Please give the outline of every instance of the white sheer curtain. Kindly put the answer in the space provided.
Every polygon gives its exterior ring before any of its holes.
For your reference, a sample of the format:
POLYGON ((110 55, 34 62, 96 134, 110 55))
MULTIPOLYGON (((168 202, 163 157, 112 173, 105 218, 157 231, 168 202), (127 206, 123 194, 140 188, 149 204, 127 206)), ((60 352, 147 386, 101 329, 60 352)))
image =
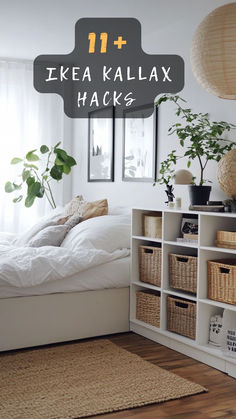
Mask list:
MULTIPOLYGON (((41 216, 49 211, 49 207, 45 199, 36 199, 35 204, 30 208, 25 208, 23 201, 16 204, 12 202, 14 195, 5 193, 4 188, 5 182, 9 180, 13 181, 20 168, 16 165, 11 167, 10 162, 13 157, 23 157, 27 151, 39 148, 43 143, 49 146, 55 144, 59 141, 63 142, 64 126, 64 120, 63 103, 61 99, 58 95, 38 93, 33 86, 33 66, 32 62, 17 62, 0 60, 0 142, 1 146, 0 151, 0 231, 7 231, 19 233, 23 231, 31 225, 41 216)), ((54 187, 54 192, 56 197, 57 205, 62 204, 63 184, 59 184, 54 187)))

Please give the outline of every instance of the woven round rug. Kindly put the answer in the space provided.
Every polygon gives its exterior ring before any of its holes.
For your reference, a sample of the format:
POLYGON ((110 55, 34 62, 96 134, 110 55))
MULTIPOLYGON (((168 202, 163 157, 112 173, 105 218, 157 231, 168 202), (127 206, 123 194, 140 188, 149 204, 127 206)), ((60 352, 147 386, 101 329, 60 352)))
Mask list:
POLYGON ((203 387, 180 377, 156 366, 104 339, 16 352, 0 355, 0 417, 6 419, 60 419, 79 418, 157 403, 199 393, 206 391, 203 387))

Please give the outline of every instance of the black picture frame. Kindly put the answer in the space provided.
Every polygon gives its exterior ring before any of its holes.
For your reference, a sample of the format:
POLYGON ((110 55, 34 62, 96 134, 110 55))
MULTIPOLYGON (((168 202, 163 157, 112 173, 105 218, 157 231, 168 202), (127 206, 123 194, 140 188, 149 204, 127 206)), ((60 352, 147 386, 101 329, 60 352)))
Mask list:
MULTIPOLYGON (((149 104, 134 108, 124 111, 123 126, 123 140, 122 163, 122 180, 130 182, 152 182, 156 180, 157 172, 157 156, 158 134, 158 108, 153 104, 149 104), (151 160, 152 166, 151 171, 151 175, 146 177, 144 176, 132 176, 132 172, 135 172, 135 170, 129 170, 129 167, 126 166, 127 159, 132 157, 132 155, 126 155, 127 141, 127 133, 126 120, 129 121, 131 117, 127 118, 127 115, 130 115, 132 113, 136 114, 142 112, 145 116, 145 111, 147 111, 150 107, 153 108, 153 114, 148 118, 131 118, 138 121, 137 122, 140 126, 140 121, 149 120, 152 124, 152 138, 149 143, 152 144, 152 149, 150 152, 149 160, 151 160), (130 176, 127 176, 127 172, 131 174, 130 176)), ((136 167, 134 162, 130 160, 131 164, 131 167, 136 167)), ((135 144, 135 137, 136 136, 132 135, 132 140, 135 144)), ((143 132, 143 137, 145 136, 145 132, 143 132)))
MULTIPOLYGON (((114 161, 115 133, 115 129, 114 106, 104 108, 100 109, 90 112, 88 116, 88 182, 114 182, 114 161), (104 121, 104 125, 108 125, 106 134, 110 138, 103 138, 99 145, 98 144, 99 140, 97 138, 97 145, 93 142, 96 135, 94 132, 95 129, 98 130, 98 126, 100 123, 102 129, 102 124, 104 121), (104 142, 110 145, 109 167, 102 167, 102 157, 103 155, 103 161, 106 156, 107 152, 102 154, 102 147, 104 144, 104 142), (101 169, 101 174, 99 177, 99 169, 101 169), (104 118, 100 115, 104 112, 104 118), (110 116, 108 119, 107 116, 110 112, 110 116), (108 174, 105 173, 108 169, 108 174), (98 116, 96 119, 96 114, 98 116)), ((97 135, 99 138, 99 131, 97 135)))

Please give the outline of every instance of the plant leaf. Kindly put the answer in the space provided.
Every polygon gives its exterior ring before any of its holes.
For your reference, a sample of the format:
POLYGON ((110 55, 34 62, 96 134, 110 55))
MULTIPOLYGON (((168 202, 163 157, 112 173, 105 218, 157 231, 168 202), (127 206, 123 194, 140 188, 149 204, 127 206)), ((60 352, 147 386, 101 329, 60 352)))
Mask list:
POLYGON ((68 156, 66 160, 66 165, 67 165, 71 167, 77 165, 76 161, 75 160, 72 156, 68 156))
POLYGON ((36 165, 32 164, 24 163, 24 167, 33 169, 38 170, 38 167, 36 165))
POLYGON ((22 184, 18 185, 17 184, 13 182, 14 189, 16 190, 20 190, 22 188, 22 184))
POLYGON ((25 206, 28 208, 32 206, 34 202, 35 198, 36 197, 31 197, 27 196, 25 200, 25 206))
POLYGON ((8 183, 7 181, 4 188, 6 193, 10 193, 14 191, 15 189, 13 183, 12 184, 9 180, 8 183))
POLYGON ((49 152, 49 148, 45 145, 42 145, 40 148, 40 152, 43 154, 45 154, 49 152))
POLYGON ((58 155, 55 160, 55 164, 58 165, 59 165, 63 166, 65 163, 63 160, 62 161, 58 155))
POLYGON ((31 170, 25 170, 24 168, 22 175, 22 179, 24 183, 29 177, 31 172, 29 171, 31 170))
POLYGON ((68 174, 71 172, 71 168, 69 166, 65 165, 63 167, 63 173, 68 174))
POLYGON ((40 189, 37 195, 35 195, 39 198, 42 198, 44 196, 45 188, 41 185, 40 189))
POLYGON ((15 158, 12 159, 10 163, 10 164, 14 165, 19 163, 23 161, 23 159, 15 157, 15 158))
POLYGON ((37 155, 34 153, 36 150, 37 149, 30 151, 26 154, 26 159, 29 161, 38 161, 39 159, 38 155, 37 155))
POLYGON ((63 166, 60 166, 54 165, 51 170, 50 173, 51 177, 56 180, 61 180, 62 178, 62 176, 63 166))
POLYGON ((36 197, 39 192, 41 188, 41 183, 39 182, 35 182, 31 184, 28 188, 28 195, 29 199, 34 198, 36 197))
POLYGON ((22 200, 23 196, 24 195, 21 195, 13 199, 13 202, 16 203, 20 202, 22 200))
POLYGON ((35 177, 31 176, 27 178, 26 182, 29 188, 35 181, 35 177))
POLYGON ((61 141, 57 143, 54 147, 54 152, 56 148, 58 148, 61 143, 61 141))

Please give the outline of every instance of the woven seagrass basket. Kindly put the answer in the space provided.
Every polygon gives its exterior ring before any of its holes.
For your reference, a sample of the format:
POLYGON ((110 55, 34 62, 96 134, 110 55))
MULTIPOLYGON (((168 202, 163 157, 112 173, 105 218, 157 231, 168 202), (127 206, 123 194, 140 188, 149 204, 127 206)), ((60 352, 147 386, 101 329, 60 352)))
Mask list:
POLYGON ((157 327, 160 327, 160 293, 151 291, 137 291, 136 294, 136 318, 139 320, 157 327))
POLYGON ((168 330, 190 338, 195 340, 196 332, 196 303, 185 299, 176 298, 171 296, 167 296, 168 306, 168 321, 167 328, 168 330))
POLYGON ((219 259, 221 260, 208 261, 208 298, 213 300, 222 302, 234 305, 236 305, 236 259, 219 259))
POLYGON ((159 288, 161 285, 161 267, 162 249, 159 247, 145 246, 139 245, 139 265, 140 281, 158 286, 159 288))
POLYGON ((169 265, 170 283, 170 287, 173 288, 196 294, 197 290, 197 264, 198 258, 194 256, 181 255, 177 254, 169 254, 169 265))

